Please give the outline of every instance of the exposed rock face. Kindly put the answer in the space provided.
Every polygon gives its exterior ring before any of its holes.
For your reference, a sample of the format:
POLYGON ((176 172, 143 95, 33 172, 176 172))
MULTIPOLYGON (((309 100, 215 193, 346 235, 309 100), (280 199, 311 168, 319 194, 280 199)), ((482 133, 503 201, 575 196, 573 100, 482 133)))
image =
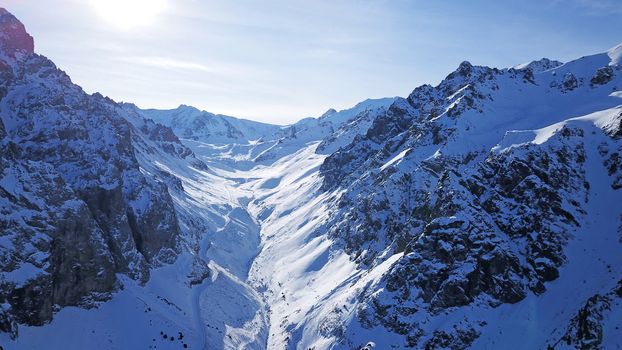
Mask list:
POLYGON ((150 144, 152 148, 167 147, 172 157, 193 157, 192 152, 180 144, 170 129, 152 123, 140 130, 130 123, 128 114, 114 102, 100 95, 87 95, 50 61, 33 53, 32 39, 17 20, 5 10, 0 10, 0 53, 0 114, 0 240, 1 279, 0 300, 11 306, 3 312, 6 326, 16 323, 39 325, 52 319, 54 306, 88 305, 88 300, 105 298, 117 285, 115 273, 124 273, 141 281, 149 279, 149 266, 171 261, 176 255, 179 230, 176 214, 166 184, 158 178, 143 173, 136 156, 147 147, 136 148, 136 144, 150 144))
POLYGON ((571 91, 577 88, 579 84, 578 80, 577 79, 572 73, 569 73, 564 76, 561 87, 562 87, 562 91, 571 91))
POLYGON ((599 294, 594 295, 587 300, 585 304, 576 313, 569 323, 562 337, 552 345, 555 347, 560 346, 568 346, 568 348, 583 349, 603 349, 603 336, 606 317, 615 318, 622 302, 622 279, 614 289, 603 295, 599 294))
POLYGON ((107 292, 114 289, 115 282, 113 258, 108 250, 103 233, 84 202, 77 200, 76 195, 50 164, 22 159, 18 146, 12 144, 7 147, 0 147, 2 154, 0 166, 0 208, 3 245, 0 254, 4 279, 1 284, 2 299, 10 305, 6 315, 20 323, 40 324, 52 318, 53 305, 74 305, 91 292, 107 292))
MULTIPOLYGON (((419 310, 428 308, 432 314, 449 308, 467 305, 478 300, 493 306, 521 301, 529 291, 538 294, 545 292, 545 283, 559 277, 558 268, 565 262, 564 248, 568 232, 577 226, 582 211, 580 202, 574 202, 579 198, 587 198, 584 183, 584 154, 580 131, 569 129, 567 138, 562 131, 558 144, 552 149, 533 147, 487 157, 472 173, 460 174, 450 171, 442 175, 432 196, 435 200, 427 206, 428 217, 419 217, 424 226, 411 240, 404 257, 387 275, 386 291, 393 295, 397 303, 383 304, 388 316, 382 323, 395 328, 391 320, 402 313, 406 318, 419 310), (420 300, 413 308, 402 308, 398 305, 420 300)), ((381 292, 373 298, 383 298, 381 292)))
POLYGON ((27 33, 23 24, 4 8, 0 8, 0 50, 2 54, 15 59, 19 55, 26 55, 34 53, 34 39, 27 33))
POLYGON ((1 119, 0 122, 0 141, 2 141, 6 135, 6 131, 3 123, 1 119))
POLYGON ((592 85, 602 85, 606 84, 612 80, 614 75, 614 72, 612 67, 609 66, 605 67, 599 68, 594 76, 591 80, 592 85))

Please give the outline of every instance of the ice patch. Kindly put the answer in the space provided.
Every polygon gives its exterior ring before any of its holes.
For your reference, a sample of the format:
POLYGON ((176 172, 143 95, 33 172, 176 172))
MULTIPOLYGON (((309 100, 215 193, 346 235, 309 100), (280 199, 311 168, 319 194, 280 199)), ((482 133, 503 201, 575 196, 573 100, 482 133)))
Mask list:
POLYGON ((399 162, 411 149, 412 148, 408 148, 397 154, 397 155, 382 166, 381 166, 380 170, 382 171, 386 169, 388 167, 399 162))

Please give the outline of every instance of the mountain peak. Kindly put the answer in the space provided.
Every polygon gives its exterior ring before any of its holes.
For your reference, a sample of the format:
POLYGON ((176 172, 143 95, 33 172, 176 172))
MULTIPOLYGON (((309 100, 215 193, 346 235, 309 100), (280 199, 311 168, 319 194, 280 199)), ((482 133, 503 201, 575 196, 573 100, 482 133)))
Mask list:
POLYGON ((531 68, 535 74, 537 73, 556 68, 564 64, 562 62, 555 60, 551 60, 547 58, 543 58, 541 59, 532 61, 528 63, 524 63, 513 67, 513 68, 518 69, 524 69, 531 68))
POLYGON ((464 61, 462 62, 461 62, 457 70, 458 73, 464 76, 466 76, 472 72, 473 66, 469 61, 464 61))
POLYGON ((320 120, 321 119, 325 118, 333 114, 337 113, 337 112, 334 108, 330 108, 324 113, 320 116, 320 120))
POLYGON ((10 12, 3 8, 0 8, 0 53, 11 58, 16 58, 20 56, 34 53, 34 39, 27 33, 23 24, 14 16, 10 12))

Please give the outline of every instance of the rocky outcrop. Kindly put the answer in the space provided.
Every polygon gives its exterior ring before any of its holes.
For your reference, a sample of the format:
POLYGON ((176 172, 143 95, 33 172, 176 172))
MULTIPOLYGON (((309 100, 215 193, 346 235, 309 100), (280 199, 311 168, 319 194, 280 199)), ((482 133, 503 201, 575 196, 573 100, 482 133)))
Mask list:
POLYGON ((605 67, 599 68, 594 76, 591 80, 591 84, 594 85, 602 85, 606 84, 612 80, 614 75, 614 71, 612 67, 609 66, 605 67))
POLYGON ((0 165, 0 208, 2 215, 0 222, 3 244, 0 251, 0 259, 2 263, 2 279, 0 283, 0 298, 10 306, 4 312, 17 322, 38 325, 52 318, 54 304, 61 306, 80 304, 82 298, 94 293, 105 293, 114 290, 116 281, 113 258, 105 242, 104 234, 85 203, 78 200, 76 195, 50 164, 22 159, 17 145, 13 144, 7 147, 0 147, 3 154, 0 165))
POLYGON ((4 8, 0 8, 0 50, 2 55, 14 59, 20 56, 25 56, 34 53, 34 39, 27 33, 23 24, 4 8))
MULTIPOLYGON (((615 320, 616 311, 611 310, 622 303, 622 279, 615 288, 607 293, 594 295, 590 297, 569 322, 562 337, 550 345, 550 349, 565 346, 569 348, 590 350, 603 349, 603 333, 608 321, 615 320)), ((614 330, 619 331, 618 326, 614 330)))

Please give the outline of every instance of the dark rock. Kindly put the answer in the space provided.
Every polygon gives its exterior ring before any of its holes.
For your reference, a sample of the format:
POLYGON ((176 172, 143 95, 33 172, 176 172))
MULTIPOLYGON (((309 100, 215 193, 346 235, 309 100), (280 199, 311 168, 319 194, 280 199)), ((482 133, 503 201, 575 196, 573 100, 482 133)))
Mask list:
POLYGON ((576 77, 571 73, 567 73, 564 77, 562 83, 562 91, 571 91, 577 88, 579 84, 579 83, 576 77))
POLYGON ((613 69, 610 65, 605 67, 599 68, 594 76, 591 80, 591 84, 594 85, 604 85, 611 81, 613 79, 614 73, 613 69))
POLYGON ((27 33, 23 24, 4 8, 0 8, 0 51, 12 58, 16 58, 20 53, 25 55, 34 53, 34 39, 27 33))

